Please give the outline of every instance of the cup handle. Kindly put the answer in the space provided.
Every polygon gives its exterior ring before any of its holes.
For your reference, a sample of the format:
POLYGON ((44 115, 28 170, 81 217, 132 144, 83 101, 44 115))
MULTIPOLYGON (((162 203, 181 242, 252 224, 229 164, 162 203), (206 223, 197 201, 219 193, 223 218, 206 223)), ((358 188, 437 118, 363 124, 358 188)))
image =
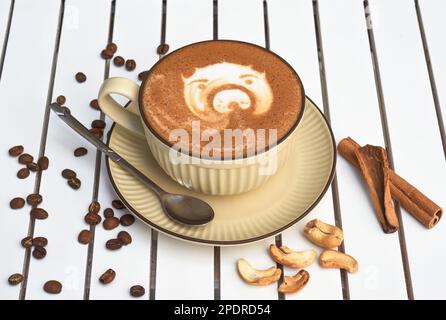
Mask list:
POLYGON ((144 129, 143 129, 138 108, 138 102, 139 86, 134 82, 126 78, 118 77, 110 78, 104 81, 99 91, 98 100, 99 105, 102 111, 117 123, 125 128, 138 135, 144 137, 144 129), (130 100, 130 105, 126 108, 120 104, 111 97, 111 94, 117 94, 125 97, 130 100))

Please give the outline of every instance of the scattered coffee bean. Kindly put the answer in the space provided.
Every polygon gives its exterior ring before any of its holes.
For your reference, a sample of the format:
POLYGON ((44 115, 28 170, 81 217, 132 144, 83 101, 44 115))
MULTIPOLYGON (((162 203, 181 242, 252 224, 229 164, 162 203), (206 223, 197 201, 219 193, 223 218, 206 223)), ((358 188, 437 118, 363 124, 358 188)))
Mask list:
POLYGON ((95 120, 91 123, 91 127, 94 128, 103 129, 107 126, 106 125, 105 121, 98 119, 99 120, 95 120))
POLYGON ((28 236, 24 238, 21 241, 21 245, 25 248, 30 248, 33 244, 33 238, 30 236, 28 236))
POLYGON ((72 178, 67 181, 68 184, 72 189, 76 190, 80 188, 81 186, 81 182, 78 178, 74 177, 76 178, 72 178))
POLYGON ((90 204, 88 209, 89 213, 98 214, 100 210, 100 203, 96 201, 92 201, 94 202, 90 202, 92 203, 90 204))
POLYGON ((112 51, 114 53, 116 53, 117 49, 117 45, 115 43, 111 42, 112 43, 107 44, 106 49, 112 51))
POLYGON ((78 241, 82 244, 86 244, 90 243, 92 239, 92 235, 91 231, 85 229, 80 232, 78 236, 78 241))
POLYGON ((138 78, 140 81, 144 81, 147 76, 149 72, 147 71, 143 71, 138 74, 138 78))
POLYGON ((120 222, 122 226, 129 226, 133 224, 135 220, 134 216, 130 214, 125 214, 120 218, 120 222))
POLYGON ((98 105, 98 100, 96 99, 94 99, 90 101, 90 107, 91 107, 96 110, 100 110, 99 103, 98 105))
POLYGON ((8 152, 10 156, 15 157, 16 157, 23 153, 24 149, 25 148, 21 145, 16 145, 18 146, 15 146, 11 148, 10 148, 8 152))
POLYGON ((85 82, 87 78, 85 74, 81 72, 77 72, 79 73, 76 73, 75 78, 77 82, 81 83, 85 82))
POLYGON ((47 211, 41 208, 33 208, 30 213, 31 217, 35 219, 42 220, 46 219, 48 218, 48 214, 47 211))
POLYGON ((125 64, 125 66, 128 71, 132 71, 136 68, 136 64, 135 60, 131 59, 128 59, 125 64))
POLYGON ((121 242, 117 239, 111 239, 106 242, 106 248, 110 250, 117 250, 121 248, 122 246, 121 242))
POLYGON ((114 212, 113 209, 109 208, 106 208, 104 211, 104 217, 106 218, 110 218, 114 216, 114 212))
POLYGON ((116 275, 115 271, 111 269, 108 269, 100 276, 99 281, 103 284, 107 284, 113 281, 116 275))
POLYGON ((26 165, 32 162, 33 162, 33 157, 30 155, 26 153, 19 155, 19 157, 18 162, 22 164, 26 165))
POLYGON ((120 67, 124 65, 125 61, 123 57, 121 56, 117 56, 113 59, 113 63, 116 64, 114 65, 120 67))
POLYGON ((42 259, 46 256, 46 252, 47 253, 45 248, 40 246, 36 246, 33 251, 32 254, 34 258, 38 259, 42 259))
POLYGON ((27 168, 23 168, 21 169, 17 172, 17 176, 19 179, 23 179, 27 178, 30 174, 30 170, 27 168))
POLYGON ((62 290, 62 285, 59 281, 53 280, 49 280, 51 281, 48 281, 44 284, 43 289, 46 292, 50 294, 59 294, 62 290))
POLYGON ((119 219, 115 217, 110 217, 112 218, 106 218, 103 222, 103 226, 105 230, 111 230, 119 226, 120 221, 119 219))
POLYGON ((39 167, 37 163, 33 162, 32 162, 28 164, 27 163, 27 167, 30 171, 35 172, 39 171, 39 167))
POLYGON ((112 207, 119 210, 120 209, 125 209, 125 207, 122 201, 118 199, 112 201, 112 207))
POLYGON ((49 166, 49 161, 48 157, 44 156, 42 156, 38 161, 37 163, 40 170, 47 170, 49 166))
POLYGON ((157 53, 160 54, 166 54, 169 50, 169 45, 165 43, 161 44, 157 47, 157 53))
POLYGON ((86 222, 90 225, 96 225, 100 223, 102 219, 100 215, 93 213, 87 213, 84 218, 85 222, 86 222))
POLYGON ((98 128, 92 128, 89 130, 96 138, 101 139, 103 136, 103 130, 98 128))
POLYGON ((133 297, 140 297, 144 295, 145 293, 145 288, 139 285, 135 285, 130 288, 130 295, 133 297))
POLYGON ((61 106, 65 104, 66 100, 65 96, 61 95, 59 95, 56 100, 56 103, 60 105, 61 106))
POLYGON ((32 245, 38 247, 45 247, 48 243, 48 242, 47 238, 43 237, 37 237, 32 240, 32 245))
POLYGON ((68 169, 64 169, 61 174, 62 174, 62 177, 66 178, 64 179, 69 179, 76 178, 76 172, 72 171, 74 170, 68 169))
POLYGON ((124 231, 120 231, 117 236, 118 240, 120 240, 120 241, 122 245, 127 245, 131 243, 132 242, 132 238, 130 234, 128 232, 124 231))
POLYGON ((22 274, 16 273, 14 274, 12 274, 8 279, 8 283, 11 285, 16 285, 20 284, 23 280, 24 278, 22 274))
POLYGON ((39 194, 31 194, 27 196, 26 200, 28 204, 32 206, 36 206, 40 204, 43 200, 43 197, 39 194))
POLYGON ((25 200, 24 199, 20 197, 15 197, 17 198, 13 198, 10 202, 10 205, 11 209, 18 209, 23 208, 25 204, 25 200))
POLYGON ((101 52, 101 57, 104 59, 110 59, 112 58, 114 54, 111 50, 107 49, 103 49, 101 52))
POLYGON ((89 152, 88 151, 87 149, 83 147, 79 147, 74 150, 74 156, 76 157, 80 157, 85 155, 89 152))

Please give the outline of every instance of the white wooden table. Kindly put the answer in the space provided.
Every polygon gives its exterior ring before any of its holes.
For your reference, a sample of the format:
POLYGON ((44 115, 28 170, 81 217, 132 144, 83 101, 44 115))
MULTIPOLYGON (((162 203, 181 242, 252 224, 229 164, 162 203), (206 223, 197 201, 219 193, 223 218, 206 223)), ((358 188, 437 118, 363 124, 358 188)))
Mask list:
MULTIPOLYGON (((254 287, 243 284, 235 270, 235 260, 243 256, 258 267, 272 265, 265 249, 274 239, 239 247, 211 247, 185 243, 156 232, 139 222, 128 228, 134 242, 123 250, 112 252, 105 249, 104 243, 111 235, 101 227, 95 228, 94 243, 88 247, 77 243, 78 232, 86 227, 83 218, 89 203, 97 198, 105 208, 116 197, 109 182, 103 159, 90 146, 87 157, 76 159, 72 156, 73 149, 85 144, 49 111, 48 105, 60 94, 67 96, 67 104, 79 119, 87 125, 100 114, 89 107, 89 101, 95 97, 104 78, 115 75, 136 78, 139 71, 147 69, 160 58, 155 51, 160 42, 167 42, 172 50, 189 43, 212 38, 238 39, 269 47, 290 62, 302 78, 307 93, 323 110, 330 120, 337 141, 350 135, 362 144, 386 145, 391 154, 396 171, 419 188, 442 206, 446 208, 446 190, 445 139, 442 114, 446 116, 446 44, 444 39, 446 2, 437 0, 255 0, 64 0, 0 0, 0 97, 2 113, 0 117, 0 233, 2 240, 0 271, 0 299, 129 299, 129 286, 141 283, 146 289, 145 299, 279 299, 276 286, 254 287), (15 176, 19 166, 6 153, 14 144, 24 144, 26 151, 36 156, 46 154, 50 159, 50 170, 20 181, 15 176), (34 191, 42 193, 50 217, 43 221, 31 221, 26 208, 15 212, 9 208, 10 198, 24 196, 34 191), (137 60, 137 71, 132 73, 105 63, 98 55, 109 39, 118 44, 120 55, 137 60), (20 246, 20 240, 28 234, 49 238, 46 259, 36 260, 20 246), (66 187, 59 172, 66 167, 75 168, 83 184, 76 193, 66 187), (65 287, 60 295, 48 295, 42 289, 43 282, 57 278, 65 287), (110 266, 118 273, 115 281, 106 287, 99 283, 98 276, 110 266), (18 272, 28 276, 22 286, 11 286, 6 282, 9 275, 18 272), (72 76, 82 70, 89 79, 83 85, 78 84, 72 76)), ((388 235, 382 232, 359 176, 345 160, 339 158, 334 182, 321 202, 305 219, 282 234, 282 242, 295 249, 310 246, 300 233, 306 221, 317 217, 328 222, 342 224, 345 234, 344 250, 358 259, 361 271, 351 276, 335 270, 323 270, 317 265, 310 266, 311 281, 303 291, 285 299, 416 299, 445 298, 446 221, 428 231, 402 209, 400 232, 388 235)))

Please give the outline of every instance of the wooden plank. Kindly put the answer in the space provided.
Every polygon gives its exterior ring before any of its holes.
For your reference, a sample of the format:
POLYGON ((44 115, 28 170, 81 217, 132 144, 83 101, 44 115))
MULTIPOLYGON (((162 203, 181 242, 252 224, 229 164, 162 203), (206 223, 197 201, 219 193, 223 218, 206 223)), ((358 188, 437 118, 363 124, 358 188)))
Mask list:
MULTIPOLYGON (((80 230, 89 228, 83 220, 92 198, 92 191, 96 153, 95 148, 78 135, 52 113, 50 119, 45 152, 50 160, 50 169, 43 173, 40 190, 45 199, 43 206, 48 212, 50 217, 44 221, 36 221, 35 236, 46 236, 49 241, 47 258, 41 260, 31 259, 27 293, 27 299, 37 299, 41 297, 63 299, 82 299, 84 292, 85 269, 88 247, 77 242, 77 237, 80 230), (74 169, 82 182, 81 189, 73 191, 61 175, 61 171, 66 168, 74 169), (47 295, 42 292, 42 283, 50 279, 56 279, 62 282, 65 287, 60 295, 47 295), (75 158, 72 151, 80 146, 86 147, 89 153, 83 158, 75 158)), ((66 104, 71 110, 74 116, 88 127, 93 120, 99 118, 99 112, 89 107, 89 103, 97 94, 98 88, 103 81, 104 61, 99 55, 107 40, 110 8, 110 1, 104 0, 89 3, 77 0, 68 0, 65 4, 64 18, 55 79, 53 101, 60 93, 66 97, 66 104), (87 82, 79 84, 73 76, 81 70, 87 77, 87 82)))
MULTIPOLYGON (((140 299, 148 299, 149 291, 151 229, 138 220, 132 226, 124 228, 120 227, 108 232, 101 227, 96 229, 90 299, 131 299, 129 292, 130 287, 137 284, 142 285, 146 290, 146 294, 140 299), (131 244, 115 252, 110 251, 105 248, 105 242, 115 236, 119 231, 124 229, 130 233, 133 239, 131 244), (110 284, 106 286, 99 283, 98 278, 109 267, 116 271, 116 279, 110 284)), ((117 54, 122 56, 126 59, 135 59, 137 66, 135 71, 129 72, 123 67, 115 67, 112 63, 110 71, 110 77, 121 76, 137 81, 138 73, 151 67, 159 59, 156 50, 159 43, 160 35, 162 4, 161 0, 157 1, 133 0, 129 1, 118 1, 116 5, 113 40, 118 46, 117 54)), ((99 192, 99 200, 104 208, 110 206, 112 200, 117 198, 110 184, 106 170, 104 160, 102 164, 99 192)), ((119 216, 128 212, 125 210, 115 210, 115 215, 119 216)), ((112 122, 107 119, 108 129, 112 122)))
MULTIPOLYGON (((390 1, 375 0, 370 4, 372 17, 378 16, 374 28, 377 50, 393 152, 396 171, 445 208, 446 204, 444 193, 446 186, 446 168, 436 115, 417 19, 414 3, 400 0, 390 1)), ((442 267, 446 261, 446 252, 443 247, 446 224, 442 222, 432 230, 428 231, 409 215, 403 212, 415 298, 425 299, 429 298, 444 299, 446 295, 441 285, 446 281, 446 276, 442 267)))
MULTIPOLYGON (((214 286, 213 281, 213 247, 187 243, 159 233, 158 238, 157 265, 156 292, 156 299, 212 299, 214 286), (178 275, 178 281, 173 280, 172 275, 178 275)), ((213 39, 213 5, 212 0, 198 0, 194 1, 182 0, 168 0, 167 7, 166 44, 168 43, 171 51, 188 44, 195 42, 213 39)))
MULTIPOLYGON (((0 87, 0 98, 3 104, 3 109, 8 108, 7 114, 0 118, 0 130, 3 137, 0 141, 0 148, 3 153, 0 159, 2 166, 0 173, 0 179, 3 185, 0 201, 2 208, 0 215, 0 233, 4 238, 3 258, 6 262, 0 269, 0 279, 7 279, 11 273, 22 273, 24 250, 20 244, 20 240, 27 235, 29 222, 29 206, 13 212, 9 207, 9 201, 13 198, 18 196, 25 197, 34 190, 34 174, 24 180, 18 180, 15 173, 22 167, 17 164, 17 160, 9 157, 6 151, 12 146, 18 144, 24 145, 26 151, 36 157, 39 151, 40 137, 50 74, 56 32, 59 13, 59 2, 47 0, 43 1, 22 0, 15 3, 15 9, 0 87)), ((18 299, 20 286, 11 286, 4 284, 0 293, 0 299, 18 299)))
MULTIPOLYGON (((287 60, 300 76, 305 88, 306 94, 323 110, 319 72, 319 66, 312 1, 308 0, 268 0, 268 12, 271 50, 277 53, 287 60)), ((307 269, 310 273, 311 279, 306 288, 298 294, 286 296, 286 299, 342 299, 342 286, 339 272, 335 270, 331 271, 323 270, 316 263, 307 269)), ((313 246, 303 235, 304 224, 312 219, 316 218, 335 225, 331 187, 318 206, 301 222, 282 233, 282 241, 284 245, 301 250, 308 248, 314 248, 319 251, 319 249, 313 246)), ((294 274, 296 270, 286 270, 287 274, 294 274)))
MULTIPOLYGON (((321 0, 319 4, 321 31, 332 125, 337 142, 349 135, 362 144, 384 145, 380 115, 374 79, 373 68, 368 40, 364 9, 362 1, 352 0, 337 2, 321 0)), ((345 235, 346 252, 356 257, 359 262, 360 270, 358 274, 348 276, 351 299, 398 299, 407 298, 398 237, 397 233, 388 235, 383 233, 375 215, 361 177, 344 159, 339 158, 337 170, 340 204, 345 235)))

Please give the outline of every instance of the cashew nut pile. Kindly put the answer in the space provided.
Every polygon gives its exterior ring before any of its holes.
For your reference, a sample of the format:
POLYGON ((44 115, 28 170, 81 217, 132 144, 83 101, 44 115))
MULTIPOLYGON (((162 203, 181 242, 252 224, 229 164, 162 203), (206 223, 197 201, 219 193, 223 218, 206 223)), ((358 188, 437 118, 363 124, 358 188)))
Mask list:
MULTIPOLYGON (((319 256, 319 265, 324 268, 332 268, 343 269, 349 272, 353 273, 358 271, 358 263, 352 256, 332 249, 339 246, 343 241, 343 231, 338 227, 325 223, 317 219, 308 222, 304 229, 304 234, 306 238, 318 246, 324 248, 322 252, 319 256)), ((294 293, 304 288, 308 282, 310 277, 309 273, 303 269, 311 265, 316 259, 317 255, 317 251, 312 249, 301 251, 295 251, 285 246, 278 247, 272 243, 269 248, 270 255, 275 262, 289 268, 302 269, 294 275, 290 276, 284 276, 283 280, 278 289, 280 293, 294 293)), ((265 269, 254 269, 246 259, 239 259, 237 262, 237 269, 242 279, 247 283, 253 285, 269 285, 278 281, 281 276, 281 270, 275 266, 265 269)))

